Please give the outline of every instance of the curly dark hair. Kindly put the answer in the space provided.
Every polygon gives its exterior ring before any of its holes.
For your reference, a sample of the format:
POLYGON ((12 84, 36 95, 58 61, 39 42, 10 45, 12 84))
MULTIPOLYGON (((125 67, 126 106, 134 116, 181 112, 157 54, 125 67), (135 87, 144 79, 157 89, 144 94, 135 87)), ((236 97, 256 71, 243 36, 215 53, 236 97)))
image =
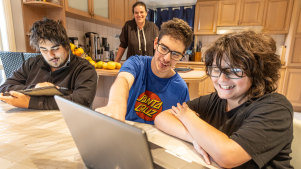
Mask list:
POLYGON ((139 5, 139 6, 143 6, 144 7, 146 12, 147 12, 146 4, 145 3, 141 1, 138 1, 132 5, 132 12, 134 15, 134 8, 139 5))
POLYGON ((251 80, 252 85, 245 95, 248 99, 261 97, 265 94, 274 92, 277 88, 277 82, 280 76, 279 71, 281 64, 280 60, 279 55, 275 54, 276 50, 276 43, 272 38, 261 33, 256 33, 252 31, 243 31, 245 32, 227 34, 217 39, 215 43, 205 51, 205 62, 207 74, 208 74, 208 66, 212 66, 215 58, 217 68, 221 68, 221 62, 223 59, 223 57, 227 57, 231 68, 239 68, 243 70, 245 75, 249 77, 251 80))
POLYGON ((64 27, 60 21, 56 21, 46 18, 42 18, 44 19, 35 22, 30 30, 30 46, 38 51, 39 51, 39 42, 44 40, 48 40, 57 45, 61 45, 68 51, 70 47, 69 46, 70 41, 69 40, 66 31, 64 27))
POLYGON ((192 30, 188 24, 188 23, 181 19, 177 18, 173 18, 173 19, 163 23, 161 26, 161 29, 158 38, 158 43, 162 37, 166 35, 170 36, 174 39, 182 41, 184 44, 186 49, 189 47, 193 40, 193 34, 192 30))

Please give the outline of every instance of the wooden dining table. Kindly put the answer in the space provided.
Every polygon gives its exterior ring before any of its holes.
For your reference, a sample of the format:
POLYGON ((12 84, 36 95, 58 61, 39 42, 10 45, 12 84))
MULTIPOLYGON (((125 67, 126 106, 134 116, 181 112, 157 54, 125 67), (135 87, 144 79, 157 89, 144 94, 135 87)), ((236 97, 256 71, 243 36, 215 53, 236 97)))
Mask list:
MULTIPOLYGON (((57 169, 79 169, 86 168, 61 113, 57 110, 52 110, 48 111, 44 110, 36 110, 17 108, 1 101, 0 102, 0 169, 57 169)), ((191 144, 161 132, 152 125, 127 121, 130 124, 141 128, 146 131, 149 141, 163 147, 173 154, 178 156, 187 161, 193 161, 209 168, 218 168, 217 164, 209 165, 205 164, 201 155, 196 152, 191 144)))

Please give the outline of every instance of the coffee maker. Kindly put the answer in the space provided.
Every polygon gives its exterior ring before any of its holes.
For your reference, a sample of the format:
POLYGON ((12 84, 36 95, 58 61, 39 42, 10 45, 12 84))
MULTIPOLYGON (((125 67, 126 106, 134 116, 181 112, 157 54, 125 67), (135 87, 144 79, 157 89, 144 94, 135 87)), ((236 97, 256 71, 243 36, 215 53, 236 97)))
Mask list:
POLYGON ((101 47, 99 34, 94 32, 89 32, 85 33, 85 50, 88 54, 93 60, 100 60, 101 58, 100 59, 101 51, 101 47))

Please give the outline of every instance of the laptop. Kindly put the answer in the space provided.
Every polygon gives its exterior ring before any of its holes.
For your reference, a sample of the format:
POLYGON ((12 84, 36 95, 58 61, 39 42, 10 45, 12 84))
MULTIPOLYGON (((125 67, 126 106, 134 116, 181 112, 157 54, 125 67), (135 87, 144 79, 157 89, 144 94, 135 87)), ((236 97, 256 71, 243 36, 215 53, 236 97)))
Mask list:
POLYGON ((152 169, 163 168, 200 169, 205 169, 206 167, 196 163, 186 161, 165 151, 165 149, 157 145, 147 141, 147 136, 144 130, 120 121, 95 111, 59 96, 55 96, 56 102, 61 112, 70 131, 74 141, 85 164, 86 168, 99 169, 152 169))

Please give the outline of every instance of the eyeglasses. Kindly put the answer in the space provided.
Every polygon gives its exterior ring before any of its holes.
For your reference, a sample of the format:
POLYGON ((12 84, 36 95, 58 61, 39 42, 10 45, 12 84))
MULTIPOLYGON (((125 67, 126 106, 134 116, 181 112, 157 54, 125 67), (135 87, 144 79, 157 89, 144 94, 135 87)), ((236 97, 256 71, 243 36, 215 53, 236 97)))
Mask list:
POLYGON ((244 77, 244 73, 242 69, 238 68, 225 68, 221 69, 215 66, 208 66, 208 74, 212 77, 216 77, 214 78, 220 77, 221 73, 223 73, 227 78, 232 79, 239 79, 243 77, 244 77))
POLYGON ((164 55, 168 55, 166 54, 171 53, 171 59, 178 61, 182 59, 184 57, 183 54, 175 51, 171 51, 169 48, 162 44, 158 44, 157 50, 160 54, 164 55))

